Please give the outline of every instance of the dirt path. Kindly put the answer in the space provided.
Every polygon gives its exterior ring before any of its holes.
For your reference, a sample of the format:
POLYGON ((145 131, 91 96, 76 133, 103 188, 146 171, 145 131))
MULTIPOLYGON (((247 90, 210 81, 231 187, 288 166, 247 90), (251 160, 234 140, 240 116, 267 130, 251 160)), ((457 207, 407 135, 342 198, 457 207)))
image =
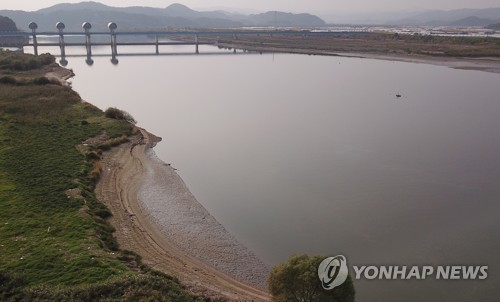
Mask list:
MULTIPOLYGON (((230 276, 204 261, 187 253, 178 243, 183 241, 182 234, 166 232, 165 226, 156 222, 154 214, 138 197, 145 187, 144 181, 148 179, 162 179, 166 177, 174 182, 184 197, 192 196, 172 167, 165 164, 161 165, 147 154, 156 143, 155 137, 142 130, 142 134, 135 137, 131 143, 124 144, 105 153, 103 160, 104 170, 96 190, 97 197, 109 207, 113 214, 110 222, 116 229, 115 235, 122 248, 133 251, 142 256, 143 262, 152 268, 178 277, 185 286, 194 293, 212 297, 224 297, 231 301, 270 301, 270 296, 262 289, 263 285, 262 274, 268 270, 264 267, 253 273, 252 278, 242 278, 246 275, 230 276)), ((187 242, 191 244, 205 244, 203 236, 213 236, 218 234, 205 234, 211 230, 202 231, 200 242, 187 242)), ((246 259, 241 259, 242 267, 235 267, 244 272, 255 263, 244 266, 246 259)), ((228 251, 224 248, 223 253, 231 254, 240 251, 232 249, 228 251)), ((186 225, 177 226, 178 230, 186 229, 186 225)), ((223 257, 214 261, 225 262, 223 257)), ((229 262, 229 266, 241 264, 229 262)), ((208 246, 216 251, 217 247, 208 246)), ((186 204, 191 207, 197 204, 186 204)))

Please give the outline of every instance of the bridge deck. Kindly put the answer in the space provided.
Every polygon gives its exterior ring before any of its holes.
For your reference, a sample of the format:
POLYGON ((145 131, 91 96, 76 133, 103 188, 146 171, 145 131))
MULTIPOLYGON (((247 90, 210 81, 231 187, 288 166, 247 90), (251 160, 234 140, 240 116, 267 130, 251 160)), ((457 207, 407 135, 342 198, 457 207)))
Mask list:
MULTIPOLYGON (((158 46, 175 45, 213 45, 213 43, 197 42, 199 43, 193 42, 157 42, 159 43, 153 42, 118 42, 115 46, 153 46, 160 45, 158 46)), ((60 43, 50 42, 40 42, 36 44, 38 47, 51 46, 60 46, 60 43)), ((108 42, 91 42, 90 46, 110 46, 115 44, 108 42)), ((66 43, 65 41, 64 46, 68 47, 69 46, 80 46, 84 47, 88 45, 84 42, 78 43, 66 43)), ((36 46, 31 42, 23 46, 36 46)))
POLYGON ((32 22, 29 26, 32 32, 0 32, 0 47, 14 47, 21 48, 27 46, 33 47, 35 55, 38 55, 38 47, 60 47, 61 55, 61 62, 67 63, 65 49, 67 47, 75 46, 86 47, 87 64, 92 64, 92 46, 111 46, 112 62, 117 63, 118 49, 119 46, 155 46, 155 54, 160 55, 160 46, 190 45, 195 46, 195 53, 198 54, 200 45, 217 45, 217 42, 200 42, 198 37, 218 37, 231 36, 237 38, 237 36, 300 36, 304 37, 311 36, 335 36, 347 34, 363 34, 366 32, 358 31, 338 31, 338 32, 306 30, 279 30, 275 29, 271 30, 260 29, 256 30, 226 30, 204 31, 152 31, 136 32, 116 31, 117 27, 116 23, 109 23, 110 32, 90 32, 91 25, 87 22, 82 25, 85 31, 81 32, 64 32, 65 25, 59 22, 56 27, 60 30, 56 32, 37 32, 38 25, 32 22), (118 42, 118 37, 123 37, 128 35, 127 42, 118 42), (48 37, 56 38, 58 42, 50 41, 42 41, 48 37), (81 42, 75 42, 73 37, 81 37, 85 40, 81 42), (169 38, 179 41, 160 41, 160 38, 169 38), (102 42, 104 36, 108 38, 108 42, 102 42), (142 38, 138 39, 134 42, 133 36, 142 38), (142 41, 145 37, 149 38, 149 41, 142 41), (94 39, 91 37, 99 37, 102 39, 94 39), (65 42, 66 38, 72 41, 65 42))

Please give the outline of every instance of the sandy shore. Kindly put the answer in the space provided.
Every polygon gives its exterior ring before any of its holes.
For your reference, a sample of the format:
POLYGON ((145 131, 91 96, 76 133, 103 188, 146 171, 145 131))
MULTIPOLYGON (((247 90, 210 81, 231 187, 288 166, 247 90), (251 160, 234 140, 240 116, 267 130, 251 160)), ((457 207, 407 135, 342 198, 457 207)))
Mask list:
POLYGON ((233 301, 269 301, 270 297, 264 289, 268 268, 249 250, 237 242, 198 202, 172 167, 164 163, 156 157, 152 148, 159 139, 141 129, 141 134, 135 136, 130 143, 124 144, 105 153, 102 162, 104 170, 96 190, 98 198, 108 206, 113 214, 110 222, 116 229, 115 235, 122 248, 133 251, 142 256, 144 263, 155 269, 178 277, 185 286, 195 293, 212 297, 223 297, 233 301))
POLYGON ((352 57, 383 60, 405 62, 412 63, 427 64, 450 67, 450 68, 468 70, 475 70, 494 73, 500 73, 500 58, 464 58, 442 57, 436 57, 421 55, 394 55, 376 54, 344 53, 336 53, 336 55, 347 57, 352 57))

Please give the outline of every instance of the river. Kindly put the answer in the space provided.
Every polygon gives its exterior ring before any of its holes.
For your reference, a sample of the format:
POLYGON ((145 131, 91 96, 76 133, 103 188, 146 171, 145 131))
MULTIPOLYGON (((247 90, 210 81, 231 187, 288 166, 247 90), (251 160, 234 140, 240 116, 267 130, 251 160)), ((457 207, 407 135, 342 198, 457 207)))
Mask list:
MULTIPOLYGON (((449 281, 435 280, 399 281, 355 280, 358 301, 494 301, 500 297, 498 264, 500 260, 500 134, 500 75, 477 71, 458 70, 440 66, 366 59, 279 54, 232 54, 228 51, 225 55, 119 56, 119 65, 112 65, 107 57, 94 57, 94 66, 87 66, 84 58, 70 58, 68 67, 74 69, 73 87, 86 100, 101 108, 118 107, 131 113, 138 120, 138 124, 164 139, 155 149, 158 156, 175 167, 197 199, 240 241, 253 250, 268 264, 274 265, 297 253, 321 254, 326 256, 345 255, 350 265, 489 265, 489 278, 485 281, 449 281)), ((184 47, 172 51, 194 51, 184 47)), ((201 53, 214 50, 203 46, 201 53)))

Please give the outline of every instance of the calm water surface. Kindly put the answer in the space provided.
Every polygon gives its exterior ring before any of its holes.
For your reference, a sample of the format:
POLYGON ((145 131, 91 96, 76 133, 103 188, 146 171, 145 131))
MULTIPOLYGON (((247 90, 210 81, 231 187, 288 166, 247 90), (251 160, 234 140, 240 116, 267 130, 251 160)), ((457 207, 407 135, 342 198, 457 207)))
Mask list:
POLYGON ((498 270, 500 243, 500 75, 473 71, 464 71, 428 65, 361 59, 296 55, 224 55, 120 57, 119 66, 113 66, 107 58, 96 58, 93 67, 86 66, 83 58, 69 58, 70 66, 77 75, 72 84, 84 99, 102 108, 118 107, 130 112, 142 126, 164 139, 155 149, 161 159, 175 166, 195 196, 229 231, 271 265, 284 261, 293 253, 317 253, 325 255, 346 254, 350 265, 415 265, 490 265, 488 281, 356 281, 358 301, 496 301, 500 296, 498 270))

